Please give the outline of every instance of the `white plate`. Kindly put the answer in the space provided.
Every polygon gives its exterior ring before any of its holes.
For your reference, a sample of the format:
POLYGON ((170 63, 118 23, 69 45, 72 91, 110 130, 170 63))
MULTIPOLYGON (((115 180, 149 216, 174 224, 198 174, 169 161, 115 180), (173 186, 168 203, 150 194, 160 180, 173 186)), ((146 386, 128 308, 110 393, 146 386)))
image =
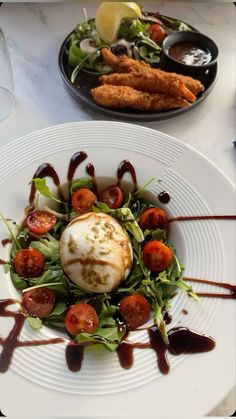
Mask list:
MULTIPOLYGON (((219 403, 235 383, 235 300, 203 299, 199 305, 181 293, 173 301, 172 314, 174 318, 171 327, 184 325, 202 333, 206 332, 216 339, 216 349, 207 353, 184 356, 169 356, 171 366, 170 373, 165 376, 160 374, 156 365, 156 356, 152 350, 136 350, 134 366, 129 370, 123 370, 119 364, 115 353, 87 351, 81 371, 75 374, 66 368, 63 344, 16 349, 9 372, 0 375, 0 408, 5 415, 31 416, 107 416, 111 417, 176 416, 192 414, 194 408, 194 415, 205 415, 219 403), (188 311, 188 315, 183 314, 182 308, 188 311)), ((183 215, 224 214, 235 213, 235 191, 233 185, 210 162, 197 152, 175 139, 156 131, 131 124, 98 121, 74 123, 56 126, 30 134, 2 148, 0 158, 0 175, 1 211, 8 217, 18 221, 22 216, 22 212, 27 203, 29 188, 28 183, 38 166, 43 162, 51 162, 60 174, 61 180, 65 182, 69 159, 75 151, 88 151, 88 161, 95 163, 97 176, 115 176, 118 165, 124 159, 130 159, 135 165, 140 185, 154 175, 157 179, 150 188, 154 194, 166 189, 172 196, 166 207, 171 216, 183 215)), ((179 257, 186 267, 184 275, 224 282, 235 282, 235 221, 203 221, 180 222, 172 224, 170 241, 174 243, 179 257)), ((58 336, 53 331, 46 328, 37 333, 25 326, 20 339, 32 339, 58 336)), ((9 278, 1 269, 0 298, 12 297, 15 293, 9 278)), ((0 258, 6 259, 10 246, 1 247, 0 258)), ((3 331, 12 326, 8 319, 0 319, 3 331)), ((0 240, 7 236, 5 228, 0 224, 0 240)), ((85 176, 85 163, 78 170, 78 176, 85 176)), ((207 290, 209 286, 200 284, 195 290, 207 290)), ((142 331, 140 339, 145 339, 142 331)))

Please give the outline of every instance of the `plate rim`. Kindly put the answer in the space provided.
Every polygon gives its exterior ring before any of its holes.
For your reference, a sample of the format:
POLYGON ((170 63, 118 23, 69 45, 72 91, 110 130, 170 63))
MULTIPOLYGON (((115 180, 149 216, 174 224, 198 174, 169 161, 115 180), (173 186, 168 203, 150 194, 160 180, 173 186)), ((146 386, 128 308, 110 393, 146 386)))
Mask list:
POLYGON ((39 135, 49 130, 53 130, 58 128, 80 124, 114 124, 131 125, 141 129, 148 130, 160 134, 164 137, 168 138, 180 145, 185 147, 189 149, 193 152, 196 153, 204 159, 218 171, 230 184, 236 191, 236 186, 230 178, 224 173, 222 169, 218 167, 216 163, 214 162, 207 156, 202 152, 198 150, 193 146, 173 136, 174 135, 167 134, 161 131, 151 127, 147 127, 133 122, 121 121, 117 120, 90 120, 86 121, 75 121, 56 124, 50 125, 47 127, 31 131, 28 133, 20 136, 1 146, 0 149, 3 153, 10 149, 11 149, 12 145, 20 143, 21 141, 25 141, 29 137, 35 134, 39 135))

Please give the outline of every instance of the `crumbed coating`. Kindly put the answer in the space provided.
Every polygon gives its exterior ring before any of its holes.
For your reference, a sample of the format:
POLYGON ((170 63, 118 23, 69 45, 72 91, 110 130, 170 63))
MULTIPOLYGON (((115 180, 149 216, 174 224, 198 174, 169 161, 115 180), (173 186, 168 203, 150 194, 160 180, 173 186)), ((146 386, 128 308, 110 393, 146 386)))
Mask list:
POLYGON ((132 88, 128 86, 118 86, 105 84, 95 88, 91 90, 92 95, 95 101, 100 105, 107 108, 131 108, 139 110, 148 111, 158 111, 167 110, 175 108, 185 107, 189 106, 189 102, 180 97, 173 97, 158 93, 152 93, 142 92, 132 88))
POLYGON ((122 56, 118 57, 113 54, 106 48, 102 49, 102 54, 107 64, 117 72, 107 75, 100 76, 100 82, 103 84, 119 85, 132 87, 138 90, 145 91, 151 93, 161 93, 172 96, 178 97, 182 97, 191 102, 196 101, 196 94, 203 91, 204 87, 200 81, 188 76, 152 68, 150 65, 142 61, 132 59, 126 56, 122 56))

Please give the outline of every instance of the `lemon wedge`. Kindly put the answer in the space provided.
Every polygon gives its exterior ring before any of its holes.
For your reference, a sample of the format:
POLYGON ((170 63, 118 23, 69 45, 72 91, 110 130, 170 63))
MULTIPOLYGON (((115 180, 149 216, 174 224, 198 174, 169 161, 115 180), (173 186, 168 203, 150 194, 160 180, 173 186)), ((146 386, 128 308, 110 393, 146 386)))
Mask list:
POLYGON ((103 41, 110 43, 116 40, 119 29, 122 19, 126 17, 141 18, 142 14, 140 7, 136 3, 132 2, 103 2, 97 10, 95 18, 95 24, 98 32, 103 41))

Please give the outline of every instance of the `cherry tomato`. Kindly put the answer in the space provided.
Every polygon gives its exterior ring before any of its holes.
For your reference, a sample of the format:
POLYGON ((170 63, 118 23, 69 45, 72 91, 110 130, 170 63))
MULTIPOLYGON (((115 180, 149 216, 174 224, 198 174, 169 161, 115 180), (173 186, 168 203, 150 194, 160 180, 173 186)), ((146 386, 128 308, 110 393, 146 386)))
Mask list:
POLYGON ((120 207, 122 205, 123 199, 123 193, 119 186, 109 186, 102 192, 100 197, 100 201, 106 203, 111 209, 115 209, 120 207))
POLYGON ((90 211, 92 207, 93 204, 97 199, 96 195, 90 190, 87 188, 81 188, 77 190, 72 194, 72 204, 73 208, 75 211, 85 213, 90 211))
POLYGON ((19 251, 16 255, 13 262, 14 271, 19 275, 26 278, 35 277, 39 276, 43 271, 44 269, 44 256, 36 249, 31 248, 27 248, 19 251))
POLYGON ((46 211, 42 210, 37 210, 32 212, 27 216, 26 220, 26 224, 30 231, 36 234, 43 234, 51 230, 55 225, 57 220, 56 216, 46 211))
POLYGON ((144 231, 147 229, 155 229, 159 228, 162 229, 166 229, 168 222, 167 214, 160 208, 154 207, 146 210, 141 213, 139 223, 142 230, 144 231))
POLYGON ((53 291, 45 287, 41 287, 39 288, 33 289, 25 292, 23 295, 22 305, 30 315, 34 315, 39 317, 42 318, 48 316, 51 312, 55 302, 55 297, 53 291))
POLYGON ((79 333, 85 332, 88 333, 94 333, 98 326, 98 317, 96 312, 94 308, 90 305, 86 303, 77 303, 79 304, 72 305, 66 315, 64 320, 67 331, 72 335, 75 336, 79 333))
POLYGON ((161 44, 166 34, 165 35, 165 31, 162 26, 157 23, 158 24, 152 24, 149 29, 149 34, 151 39, 158 44, 161 44))
POLYGON ((173 254, 171 249, 165 245, 160 241, 156 240, 152 240, 152 241, 147 242, 144 246, 142 250, 142 259, 146 267, 153 272, 157 273, 162 271, 166 269, 170 264, 173 258, 173 254))
POLYGON ((150 313, 150 307, 148 302, 145 297, 140 294, 132 294, 121 299, 119 306, 120 312, 123 319, 129 328, 134 330, 146 323, 148 321, 150 313))

